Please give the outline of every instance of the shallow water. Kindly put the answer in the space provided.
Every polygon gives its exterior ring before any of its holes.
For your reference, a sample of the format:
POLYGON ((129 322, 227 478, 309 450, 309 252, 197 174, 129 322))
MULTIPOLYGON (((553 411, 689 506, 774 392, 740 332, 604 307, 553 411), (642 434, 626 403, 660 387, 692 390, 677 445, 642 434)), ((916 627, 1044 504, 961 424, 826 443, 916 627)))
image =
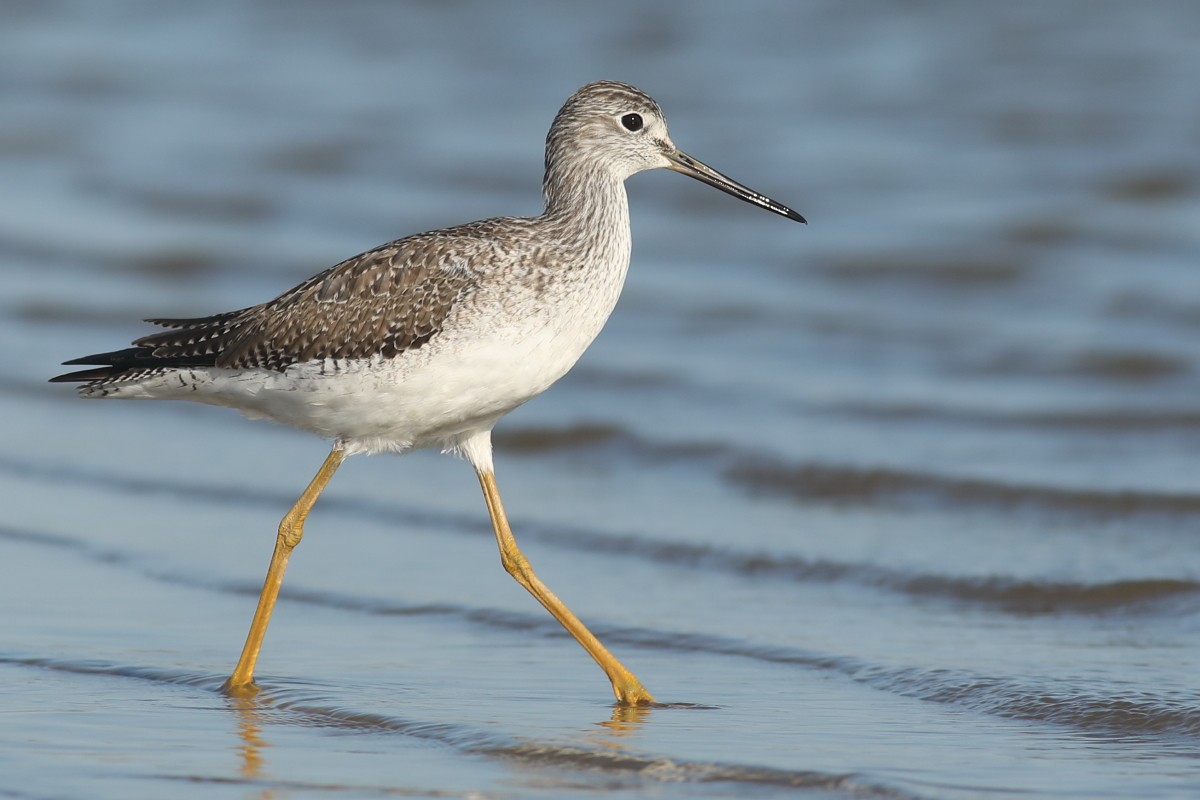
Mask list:
POLYGON ((0 334, 7 343, 0 372, 0 797, 288 797, 1194 797, 1200 794, 1200 482, 1200 373, 1193 342, 1200 327, 1199 6, 1081 1, 1047 4, 643 4, 558 5, 215 2, 9 3, 0 32, 0 334), (537 211, 542 138, 557 106, 578 85, 601 76, 632 81, 660 99, 683 149, 806 214, 804 229, 667 174, 630 180, 636 253, 625 294, 606 331, 567 379, 502 422, 496 437, 499 480, 518 537, 539 572, 669 707, 614 711, 606 682, 584 654, 500 568, 477 485, 466 464, 435 454, 351 460, 322 497, 292 564, 259 668, 260 695, 237 703, 218 691, 240 648, 280 517, 323 459, 324 443, 216 408, 84 401, 46 382, 62 359, 119 346, 147 330, 140 317, 198 315, 256 303, 352 253, 407 233, 487 215, 537 211))

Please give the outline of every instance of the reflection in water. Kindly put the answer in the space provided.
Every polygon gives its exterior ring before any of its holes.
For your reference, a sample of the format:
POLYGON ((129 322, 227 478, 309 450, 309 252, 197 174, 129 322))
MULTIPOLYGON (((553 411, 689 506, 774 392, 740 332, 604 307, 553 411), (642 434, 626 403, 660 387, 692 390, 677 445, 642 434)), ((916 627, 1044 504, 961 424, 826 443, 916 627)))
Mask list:
POLYGON ((588 739, 593 743, 599 746, 614 749, 624 749, 629 742, 624 740, 632 740, 642 725, 647 721, 654 710, 654 706, 618 706, 613 709, 610 719, 596 723, 603 731, 592 731, 588 739))
MULTIPOLYGON (((258 781, 265 775, 265 761, 263 750, 271 746, 262 736, 263 716, 264 707, 259 698, 260 693, 257 687, 252 687, 251 691, 229 696, 229 706, 236 715, 238 742, 234 749, 240 758, 240 773, 242 778, 248 782, 258 781)), ((277 796, 275 790, 264 788, 254 795, 262 800, 270 800, 277 796)))
POLYGON ((706 711, 717 710, 716 706, 691 703, 657 703, 647 706, 615 706, 609 719, 595 723, 603 732, 591 730, 588 740, 599 746, 611 749, 624 749, 636 740, 638 733, 656 711, 681 710, 691 710, 706 711))

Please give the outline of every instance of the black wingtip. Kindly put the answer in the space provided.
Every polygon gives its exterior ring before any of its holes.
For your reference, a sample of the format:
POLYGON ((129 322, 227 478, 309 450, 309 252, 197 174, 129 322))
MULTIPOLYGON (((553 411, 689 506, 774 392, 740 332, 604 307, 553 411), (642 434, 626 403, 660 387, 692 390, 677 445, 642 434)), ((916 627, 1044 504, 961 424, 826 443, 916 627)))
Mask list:
POLYGON ((64 366, 92 366, 96 368, 68 373, 51 378, 49 382, 74 382, 89 381, 113 378, 128 372, 138 370, 152 370, 178 368, 200 368, 214 366, 216 355, 212 353, 180 356, 157 356, 153 347, 136 345, 122 350, 90 355, 63 362, 64 366))
POLYGON ((63 366, 84 365, 106 365, 111 366, 114 362, 114 357, 120 353, 102 353, 82 357, 62 362, 63 366))
POLYGON ((109 378, 135 365, 136 358, 144 357, 148 351, 142 348, 133 347, 122 350, 89 355, 62 362, 64 366, 91 366, 95 368, 62 374, 49 379, 50 383, 84 382, 109 378))
POLYGON ((84 370, 61 374, 48 379, 48 383, 61 383, 88 382, 103 379, 111 376, 113 372, 112 367, 101 367, 96 369, 84 370))

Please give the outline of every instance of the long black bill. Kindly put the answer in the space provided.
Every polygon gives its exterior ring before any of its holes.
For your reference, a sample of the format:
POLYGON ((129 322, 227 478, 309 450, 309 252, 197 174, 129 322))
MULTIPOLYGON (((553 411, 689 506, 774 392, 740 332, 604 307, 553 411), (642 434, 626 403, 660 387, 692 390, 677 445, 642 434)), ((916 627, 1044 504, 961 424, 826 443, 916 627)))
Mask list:
POLYGON ((733 180, 677 149, 667 155, 672 170, 696 179, 742 200, 806 225, 806 218, 788 207, 733 180))

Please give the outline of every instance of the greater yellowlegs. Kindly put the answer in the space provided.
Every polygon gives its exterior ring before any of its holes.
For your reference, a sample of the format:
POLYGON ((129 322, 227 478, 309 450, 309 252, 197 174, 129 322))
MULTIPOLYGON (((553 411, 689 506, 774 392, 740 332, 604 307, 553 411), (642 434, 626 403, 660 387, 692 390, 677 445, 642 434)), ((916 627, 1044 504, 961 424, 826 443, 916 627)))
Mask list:
POLYGON ((349 259, 263 304, 202 318, 147 320, 168 330, 142 337, 126 349, 75 359, 65 364, 101 366, 54 377, 55 382, 84 382, 78 391, 85 398, 181 399, 231 407, 332 439, 332 449, 317 474, 281 522, 266 579, 242 654, 225 688, 240 694, 252 688, 254 668, 291 552, 302 537, 304 521, 331 476, 348 455, 436 448, 463 456, 474 467, 483 490, 504 568, 569 631, 606 672, 619 704, 652 704, 652 695, 535 575, 507 523, 493 472, 491 430, 503 415, 545 390, 569 370, 600 331, 619 298, 629 264, 631 243, 625 178, 647 169, 668 168, 790 219, 805 222, 797 212, 734 181, 682 152, 671 142, 662 110, 652 98, 632 86, 603 80, 578 89, 560 109, 547 135, 543 189, 546 208, 541 216, 495 218, 402 238, 349 259))

